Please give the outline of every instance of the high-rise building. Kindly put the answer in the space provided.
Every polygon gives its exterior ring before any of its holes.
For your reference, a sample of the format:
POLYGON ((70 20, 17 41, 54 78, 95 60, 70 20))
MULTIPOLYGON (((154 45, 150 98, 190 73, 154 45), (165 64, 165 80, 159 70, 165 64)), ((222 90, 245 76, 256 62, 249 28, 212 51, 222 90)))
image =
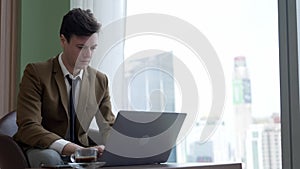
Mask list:
POLYGON ((233 84, 233 102, 235 111, 234 114, 235 120, 234 118, 236 133, 236 143, 235 160, 239 161, 246 162, 246 150, 245 152, 246 133, 252 121, 251 112, 251 105, 252 101, 251 96, 251 83, 245 57, 243 56, 239 56, 234 58, 233 84))
POLYGON ((281 123, 276 120, 270 123, 260 124, 252 124, 247 134, 247 168, 252 169, 281 169, 282 164, 281 163, 282 160, 281 155, 281 135, 280 124, 281 123))
POLYGON ((154 54, 150 52, 143 52, 135 55, 128 59, 125 66, 125 81, 128 81, 128 93, 125 94, 128 95, 128 105, 127 109, 143 110, 160 111, 169 111, 171 112, 175 110, 175 94, 173 74, 173 57, 174 57, 172 52, 163 52, 158 54, 154 54))
MULTIPOLYGON (((173 52, 168 52, 154 53, 149 51, 138 53, 128 59, 124 67, 125 71, 125 81, 128 82, 128 93, 124 94, 129 96, 127 98, 128 105, 127 109, 154 111, 158 111, 159 112, 164 111, 171 112, 175 111, 175 94, 173 74, 173 52)), ((173 148, 170 155, 168 162, 176 162, 176 148, 173 148)))

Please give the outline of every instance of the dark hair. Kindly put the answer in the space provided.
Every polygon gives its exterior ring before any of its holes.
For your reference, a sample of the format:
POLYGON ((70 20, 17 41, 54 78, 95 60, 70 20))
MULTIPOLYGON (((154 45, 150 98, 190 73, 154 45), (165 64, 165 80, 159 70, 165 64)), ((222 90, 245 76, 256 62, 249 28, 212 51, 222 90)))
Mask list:
POLYGON ((99 31, 101 24, 97 22, 96 18, 94 16, 89 9, 85 10, 83 10, 79 8, 74 8, 66 14, 63 18, 63 19, 60 30, 60 36, 62 33, 69 43, 69 41, 72 35, 83 36, 89 36, 99 31))

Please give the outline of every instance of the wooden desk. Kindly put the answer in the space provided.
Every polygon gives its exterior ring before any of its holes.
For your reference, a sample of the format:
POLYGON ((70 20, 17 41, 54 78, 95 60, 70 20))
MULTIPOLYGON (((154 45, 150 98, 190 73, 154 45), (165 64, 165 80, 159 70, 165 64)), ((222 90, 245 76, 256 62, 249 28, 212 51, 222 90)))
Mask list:
POLYGON ((130 169, 176 169, 174 168, 183 169, 242 169, 242 167, 241 163, 236 163, 220 164, 216 164, 192 163, 187 163, 183 164, 173 163, 169 163, 167 164, 163 164, 149 165, 145 165, 127 166, 109 167, 104 167, 102 168, 111 169, 125 169, 123 168, 130 169))
MULTIPOLYGON (((103 167, 101 168, 108 169, 242 169, 242 167, 241 163, 234 163, 222 164, 196 163, 186 163, 182 164, 176 163, 168 163, 164 164, 146 165, 122 166, 114 167, 103 167)), ((44 167, 43 169, 45 169, 44 167)))

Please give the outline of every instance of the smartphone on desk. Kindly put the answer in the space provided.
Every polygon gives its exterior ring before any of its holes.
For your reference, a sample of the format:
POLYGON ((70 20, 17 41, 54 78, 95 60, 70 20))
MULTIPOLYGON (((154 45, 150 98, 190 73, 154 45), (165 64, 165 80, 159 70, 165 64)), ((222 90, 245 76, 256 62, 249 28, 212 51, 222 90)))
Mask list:
POLYGON ((71 166, 67 164, 57 165, 43 164, 41 164, 41 168, 73 168, 71 166))

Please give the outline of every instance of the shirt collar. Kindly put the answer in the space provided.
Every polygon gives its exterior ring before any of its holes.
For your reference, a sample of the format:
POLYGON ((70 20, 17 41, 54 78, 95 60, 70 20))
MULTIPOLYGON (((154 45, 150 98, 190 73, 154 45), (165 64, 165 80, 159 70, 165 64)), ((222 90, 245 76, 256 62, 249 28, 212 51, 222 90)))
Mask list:
POLYGON ((78 78, 79 76, 80 80, 82 80, 83 73, 83 69, 80 70, 79 74, 74 77, 67 69, 63 63, 62 60, 61 56, 62 58, 62 53, 60 53, 58 59, 59 63, 63 73, 64 77, 67 77, 65 76, 70 75, 71 78, 74 79, 78 78))

